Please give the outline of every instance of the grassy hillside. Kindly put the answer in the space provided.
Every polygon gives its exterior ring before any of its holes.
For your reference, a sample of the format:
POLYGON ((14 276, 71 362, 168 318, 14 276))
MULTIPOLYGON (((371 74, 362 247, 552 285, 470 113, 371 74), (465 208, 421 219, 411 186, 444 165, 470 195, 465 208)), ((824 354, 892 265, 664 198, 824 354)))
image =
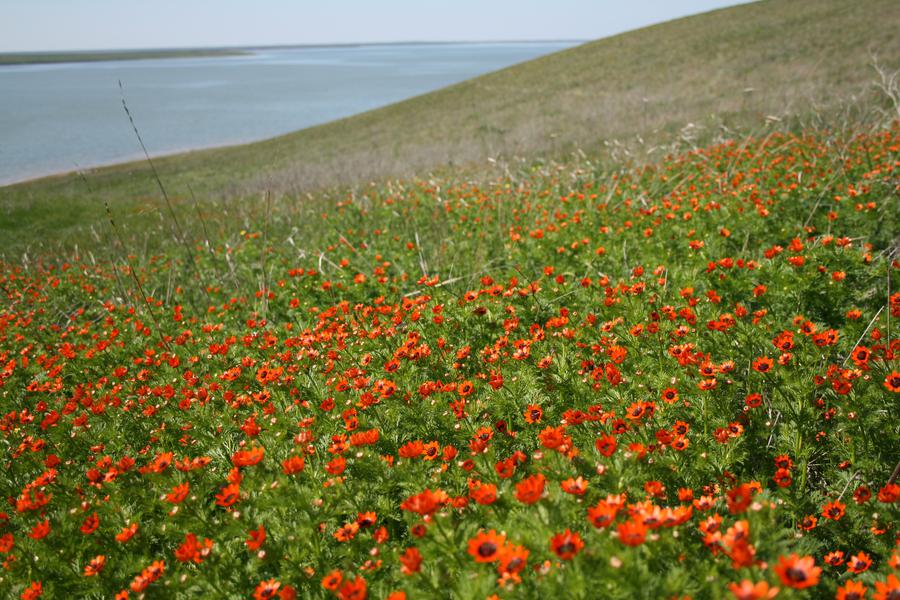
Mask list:
MULTIPOLYGON (((771 115, 786 117, 830 109, 852 96, 871 92, 874 71, 870 67, 872 52, 889 68, 900 68, 899 4, 893 0, 771 0, 690 17, 600 40, 374 111, 255 144, 178 155, 159 160, 157 166, 172 195, 184 198, 190 185, 200 199, 240 195, 268 190, 292 192, 422 171, 445 163, 474 163, 489 156, 557 152, 578 146, 589 150, 609 139, 670 140, 689 122, 706 128, 707 133, 720 125, 752 128, 771 115)), ((21 248, 35 240, 83 240, 86 225, 103 220, 102 200, 113 202, 125 222, 157 204, 159 193, 145 164, 133 163, 89 172, 86 183, 71 174, 0 189, 0 235, 11 243, 6 248, 21 248)))

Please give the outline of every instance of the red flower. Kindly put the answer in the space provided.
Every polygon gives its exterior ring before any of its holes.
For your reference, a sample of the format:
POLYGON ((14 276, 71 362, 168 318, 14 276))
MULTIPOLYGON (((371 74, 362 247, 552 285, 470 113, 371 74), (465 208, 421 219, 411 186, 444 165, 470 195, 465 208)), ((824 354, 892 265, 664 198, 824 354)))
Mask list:
POLYGON ((399 558, 401 565, 401 572, 405 575, 412 575, 420 571, 420 567, 423 559, 421 554, 416 547, 409 547, 399 558))
POLYGON ((771 358, 763 356, 758 358, 754 361, 752 365, 753 369, 761 373, 766 373, 770 371, 774 365, 774 362, 771 358))
POLYGON ((871 557, 866 553, 861 551, 857 554, 850 557, 847 561, 847 571, 856 574, 862 573, 869 569, 872 563, 871 557))
POLYGON ((550 543, 551 550, 562 560, 570 560, 581 551, 584 546, 582 539, 577 532, 574 533, 567 529, 563 532, 555 535, 551 538, 550 543))
POLYGON ((84 576, 94 576, 98 574, 102 571, 106 561, 106 557, 103 555, 99 555, 90 560, 90 561, 85 567, 83 572, 84 576))
POLYGON ((367 582, 361 577, 357 577, 353 580, 345 579, 338 591, 338 598, 341 600, 365 600, 367 593, 367 582))
POLYGON ((595 528, 603 528, 611 524, 615 519, 618 512, 618 507, 611 505, 605 501, 600 501, 597 505, 589 508, 587 512, 587 519, 595 528))
POLYGON ((729 589, 737 600, 768 600, 774 598, 778 593, 781 588, 775 587, 770 587, 769 583, 765 581, 761 581, 754 584, 752 581, 745 579, 740 584, 732 583, 728 585, 729 589))
POLYGON ((866 597, 867 587, 860 582, 848 580, 845 584, 837 589, 836 600, 862 600, 866 597))
POLYGON ((99 526, 99 519, 96 512, 85 519, 80 528, 80 530, 83 534, 87 535, 91 534, 95 532, 99 526))
POLYGON ((822 515, 824 518, 836 521, 840 520, 844 516, 846 505, 836 499, 835 501, 825 504, 822 508, 822 515))
POLYGON ((884 383, 884 387, 891 392, 896 393, 900 393, 900 372, 896 371, 892 371, 890 374, 885 377, 884 383))
POLYGON ((249 538, 244 542, 250 551, 254 551, 260 549, 265 541, 266 537, 266 531, 263 525, 260 525, 258 529, 249 531, 249 538))
POLYGON ((561 482, 560 485, 563 491, 571 495, 582 496, 587 492, 588 482, 580 476, 576 479, 574 478, 570 478, 561 482))
POLYGON ((492 529, 488 532, 481 532, 469 541, 468 546, 468 553, 474 558, 476 562, 482 563, 493 562, 499 560, 500 552, 506 541, 506 537, 492 529))
POLYGON ((238 483, 231 483, 220 490, 220 491, 216 496, 216 505, 224 507, 230 507, 239 500, 240 492, 240 488, 238 483))
POLYGON ((170 492, 164 497, 166 501, 173 504, 179 504, 188 496, 190 486, 188 482, 184 482, 184 483, 174 486, 170 492))
POLYGON ((521 502, 528 505, 533 504, 540 500, 545 488, 545 478, 543 474, 539 473, 524 479, 515 485, 516 489, 515 497, 521 502))
POLYGON ((774 568, 775 573, 778 575, 784 585, 796 589, 804 589, 814 586, 818 583, 821 572, 821 568, 815 566, 815 561, 813 557, 809 556, 800 557, 796 554, 792 554, 787 557, 781 556, 778 563, 774 568))
POLYGON ((875 595, 873 596, 874 600, 897 600, 900 596, 900 580, 894 574, 889 574, 884 582, 875 582, 875 595))
POLYGON ((630 520, 620 524, 617 528, 618 535, 620 542, 628 546, 637 546, 641 544, 645 541, 647 531, 647 527, 641 522, 634 520, 630 520))

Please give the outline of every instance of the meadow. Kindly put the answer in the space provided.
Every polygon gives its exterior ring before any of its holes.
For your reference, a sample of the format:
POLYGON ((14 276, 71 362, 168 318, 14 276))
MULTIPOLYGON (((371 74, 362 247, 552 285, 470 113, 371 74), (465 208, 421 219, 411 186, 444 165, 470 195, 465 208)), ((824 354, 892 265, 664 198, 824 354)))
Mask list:
POLYGON ((529 166, 483 186, 420 180, 397 181, 334 201, 300 224, 274 210, 230 244, 188 241, 139 262, 126 247, 112 262, 88 256, 3 265, 2 374, 4 468, 0 480, 10 500, 0 519, 4 587, 25 598, 48 597, 461 597, 726 597, 828 597, 865 589, 880 600, 897 596, 900 428, 896 417, 900 379, 896 361, 900 293, 896 292, 899 128, 843 138, 807 133, 727 142, 668 157, 659 163, 608 174, 587 161, 529 166), (299 229, 319 229, 319 246, 308 246, 299 229))
MULTIPOLYGON (((377 172, 362 169, 317 190, 280 186, 251 160, 230 172, 236 196, 225 194, 232 152, 261 156, 280 143, 187 156, 179 175, 174 157, 149 166, 127 166, 0 189, 9 230, 0 267, 0 432, 0 596, 14 598, 495 599, 532 598, 776 598, 900 599, 900 340, 896 339, 900 312, 900 99, 895 80, 861 69, 867 93, 854 99, 834 91, 833 106, 808 107, 780 120, 760 118, 695 135, 683 130, 592 150, 571 132, 564 148, 530 148, 461 164, 404 162, 377 172), (220 169, 213 182, 193 170, 200 155, 220 169)), ((844 21, 850 40, 873 15, 848 17, 847 3, 830 2, 810 32, 844 21)), ((374 113, 296 135, 344 134, 374 113)), ((771 15, 752 5, 695 17, 697 24, 731 15, 771 15)), ((540 69, 584 51, 582 47, 515 68, 540 69)), ((673 102, 673 122, 692 111, 690 102, 673 102)), ((389 116, 427 101, 418 99, 382 111, 389 116)), ((772 85, 771 100, 802 92, 772 85)), ((801 16, 815 4, 804 0, 789 5, 801 16)), ((465 85, 481 86, 506 76, 502 72, 465 85)), ((631 44, 624 36, 597 44, 631 44)), ((698 91, 698 105, 715 102, 698 91)))

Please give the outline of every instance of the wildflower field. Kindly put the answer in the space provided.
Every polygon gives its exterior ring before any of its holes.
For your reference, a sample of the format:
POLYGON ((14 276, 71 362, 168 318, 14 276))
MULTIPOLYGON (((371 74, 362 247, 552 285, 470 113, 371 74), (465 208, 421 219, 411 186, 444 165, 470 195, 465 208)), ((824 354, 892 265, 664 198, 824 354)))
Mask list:
POLYGON ((433 179, 390 181, 323 201, 269 197, 242 218, 197 214, 183 203, 163 215, 174 231, 148 250, 107 223, 94 248, 0 264, 0 492, 0 596, 18 598, 560 598, 900 598, 900 381, 898 216, 900 212, 900 126, 884 130, 844 136, 815 131, 738 139, 666 157, 646 166, 613 168, 582 159, 528 163, 486 182, 433 179))

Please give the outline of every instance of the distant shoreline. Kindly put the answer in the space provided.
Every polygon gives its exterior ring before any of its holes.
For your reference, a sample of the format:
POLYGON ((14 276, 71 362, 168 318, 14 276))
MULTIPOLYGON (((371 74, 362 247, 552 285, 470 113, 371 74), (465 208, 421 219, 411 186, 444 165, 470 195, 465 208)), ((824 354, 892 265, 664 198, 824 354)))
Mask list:
POLYGON ((487 40, 465 41, 408 41, 386 42, 361 42, 306 44, 290 44, 213 48, 114 50, 95 50, 77 51, 0 53, 0 66, 116 61, 180 58, 197 58, 239 56, 251 55, 256 51, 283 49, 351 48, 366 46, 450 45, 477 44, 514 44, 572 42, 581 42, 585 40, 557 40, 487 40))
POLYGON ((90 62, 119 61, 178 58, 198 58, 249 55, 249 51, 234 49, 198 49, 178 50, 167 50, 102 51, 74 52, 50 52, 6 53, 0 54, 0 66, 43 64, 75 63, 90 62))

